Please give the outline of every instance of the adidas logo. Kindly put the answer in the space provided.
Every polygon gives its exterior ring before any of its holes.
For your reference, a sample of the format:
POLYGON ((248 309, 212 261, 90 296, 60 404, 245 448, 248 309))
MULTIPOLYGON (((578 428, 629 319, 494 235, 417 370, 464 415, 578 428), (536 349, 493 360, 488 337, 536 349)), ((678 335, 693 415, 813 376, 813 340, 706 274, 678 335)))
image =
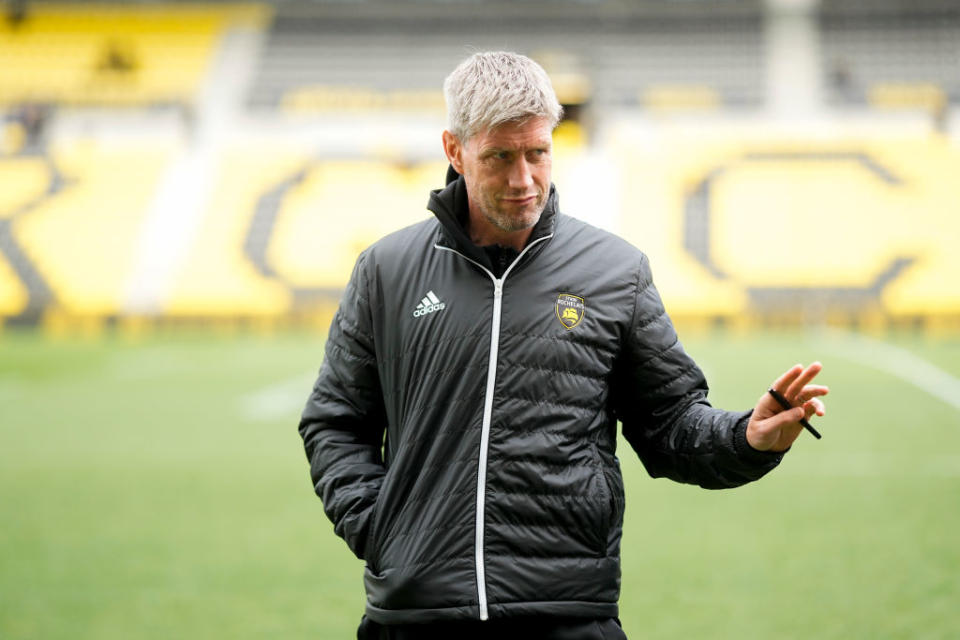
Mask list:
POLYGON ((445 308, 445 304, 435 295, 433 291, 428 291, 427 295, 423 298, 413 313, 413 317, 420 317, 434 312, 443 310, 445 308))

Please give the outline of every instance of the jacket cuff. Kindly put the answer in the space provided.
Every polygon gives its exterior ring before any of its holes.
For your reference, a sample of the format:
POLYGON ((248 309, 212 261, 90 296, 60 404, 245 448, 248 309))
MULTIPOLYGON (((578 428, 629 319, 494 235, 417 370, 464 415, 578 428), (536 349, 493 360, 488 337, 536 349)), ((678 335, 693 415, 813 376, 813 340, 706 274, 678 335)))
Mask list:
POLYGON ((733 439, 734 448, 739 458, 748 463, 754 464, 758 466, 765 466, 772 468, 780 463, 784 455, 790 448, 782 452, 778 452, 760 451, 752 447, 747 440, 746 434, 747 426, 752 415, 752 410, 745 413, 743 417, 738 420, 734 428, 733 439))

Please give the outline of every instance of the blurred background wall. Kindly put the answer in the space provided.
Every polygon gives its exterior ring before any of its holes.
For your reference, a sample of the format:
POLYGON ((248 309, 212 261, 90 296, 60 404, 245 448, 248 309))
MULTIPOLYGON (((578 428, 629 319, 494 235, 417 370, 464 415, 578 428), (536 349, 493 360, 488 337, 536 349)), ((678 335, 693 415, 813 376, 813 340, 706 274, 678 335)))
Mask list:
POLYGON ((327 326, 358 252, 384 233, 424 218, 428 190, 444 186, 442 79, 462 59, 476 50, 513 49, 537 59, 551 75, 568 117, 555 134, 554 178, 564 211, 622 235, 648 253, 667 308, 677 320, 716 326, 803 324, 867 327, 907 326, 954 333, 960 328, 960 7, 952 0, 591 0, 542 2, 278 0, 274 2, 40 2, 9 0, 0 27, 0 326, 32 325, 53 332, 94 331, 113 326, 136 332, 157 325, 327 326))

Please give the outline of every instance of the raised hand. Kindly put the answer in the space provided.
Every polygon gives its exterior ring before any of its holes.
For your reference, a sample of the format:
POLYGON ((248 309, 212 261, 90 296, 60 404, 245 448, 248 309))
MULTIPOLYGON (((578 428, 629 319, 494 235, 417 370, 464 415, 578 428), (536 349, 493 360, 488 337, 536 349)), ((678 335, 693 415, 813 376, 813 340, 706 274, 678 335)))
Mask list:
POLYGON ((772 384, 772 388, 784 396, 795 407, 785 411, 767 391, 759 399, 747 427, 746 437, 749 444, 755 449, 763 451, 782 452, 789 448, 803 430, 800 420, 804 418, 809 419, 814 415, 823 416, 826 409, 819 397, 827 394, 829 390, 827 386, 807 384, 822 370, 822 366, 818 361, 805 368, 799 364, 791 368, 772 384))

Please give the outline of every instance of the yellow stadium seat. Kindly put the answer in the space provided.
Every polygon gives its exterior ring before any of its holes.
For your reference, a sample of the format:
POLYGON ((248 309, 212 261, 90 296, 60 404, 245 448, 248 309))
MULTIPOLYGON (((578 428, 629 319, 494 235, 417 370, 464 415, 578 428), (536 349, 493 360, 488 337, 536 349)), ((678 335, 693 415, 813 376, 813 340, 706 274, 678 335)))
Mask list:
POLYGON ((711 110, 719 108, 722 104, 722 100, 718 91, 712 87, 704 85, 654 85, 644 90, 639 97, 640 104, 649 109, 660 111, 711 110))
POLYGON ((305 181, 290 193, 282 209, 270 247, 269 256, 272 264, 294 284, 301 286, 341 288, 348 278, 356 258, 362 250, 387 233, 426 218, 430 215, 426 208, 428 190, 441 186, 445 165, 433 165, 425 172, 422 168, 415 173, 420 179, 407 180, 407 171, 390 164, 367 161, 333 161, 320 164, 307 173, 305 181))
POLYGON ((227 25, 240 21, 263 23, 269 14, 268 8, 254 5, 93 5, 85 4, 31 5, 27 19, 18 26, 0 25, 0 105, 27 102, 52 102, 72 104, 141 105, 190 101, 202 82, 222 33, 227 25))
POLYGON ((121 312, 145 213, 154 194, 155 187, 170 154, 168 149, 123 148, 114 149, 92 145, 79 144, 53 151, 53 157, 66 181, 62 189, 44 200, 32 210, 14 221, 14 235, 53 291, 63 312, 81 314, 115 314, 121 312))
POLYGON ((721 133, 695 137, 669 132, 639 143, 621 135, 618 151, 624 159, 622 234, 648 253, 668 309, 679 314, 733 316, 749 312, 761 293, 791 292, 789 302, 797 312, 806 304, 864 305, 866 300, 890 315, 960 314, 960 251, 960 201, 956 196, 956 176, 960 174, 960 148, 943 138, 910 136, 816 141, 790 139, 773 135, 746 142, 721 133), (696 217, 685 219, 692 205, 709 227, 693 234, 708 244, 697 258, 685 246, 696 217))
POLYGON ((31 203, 42 199, 49 186, 50 178, 49 170, 44 159, 37 157, 0 157, 0 218, 11 216, 31 203))
POLYGON ((167 304, 166 311, 175 315, 277 315, 293 311, 294 290, 321 290, 334 300, 345 285, 359 252, 386 233, 427 217, 425 206, 429 189, 440 186, 446 164, 431 163, 404 168, 388 163, 372 161, 315 161, 300 154, 287 151, 245 148, 225 154, 220 177, 195 246, 167 304), (271 274, 261 272, 243 249, 260 199, 283 186, 272 228, 263 256, 271 274))
POLYGON ((0 253, 0 317, 17 315, 24 310, 28 302, 28 293, 12 268, 0 253))
POLYGON ((277 316, 290 311, 292 298, 287 286, 261 275, 243 253, 244 241, 253 217, 258 199, 263 193, 302 167, 307 161, 302 155, 263 147, 237 147, 224 151, 209 203, 190 252, 163 306, 163 312, 175 316, 202 316, 225 317, 240 315, 277 316))

